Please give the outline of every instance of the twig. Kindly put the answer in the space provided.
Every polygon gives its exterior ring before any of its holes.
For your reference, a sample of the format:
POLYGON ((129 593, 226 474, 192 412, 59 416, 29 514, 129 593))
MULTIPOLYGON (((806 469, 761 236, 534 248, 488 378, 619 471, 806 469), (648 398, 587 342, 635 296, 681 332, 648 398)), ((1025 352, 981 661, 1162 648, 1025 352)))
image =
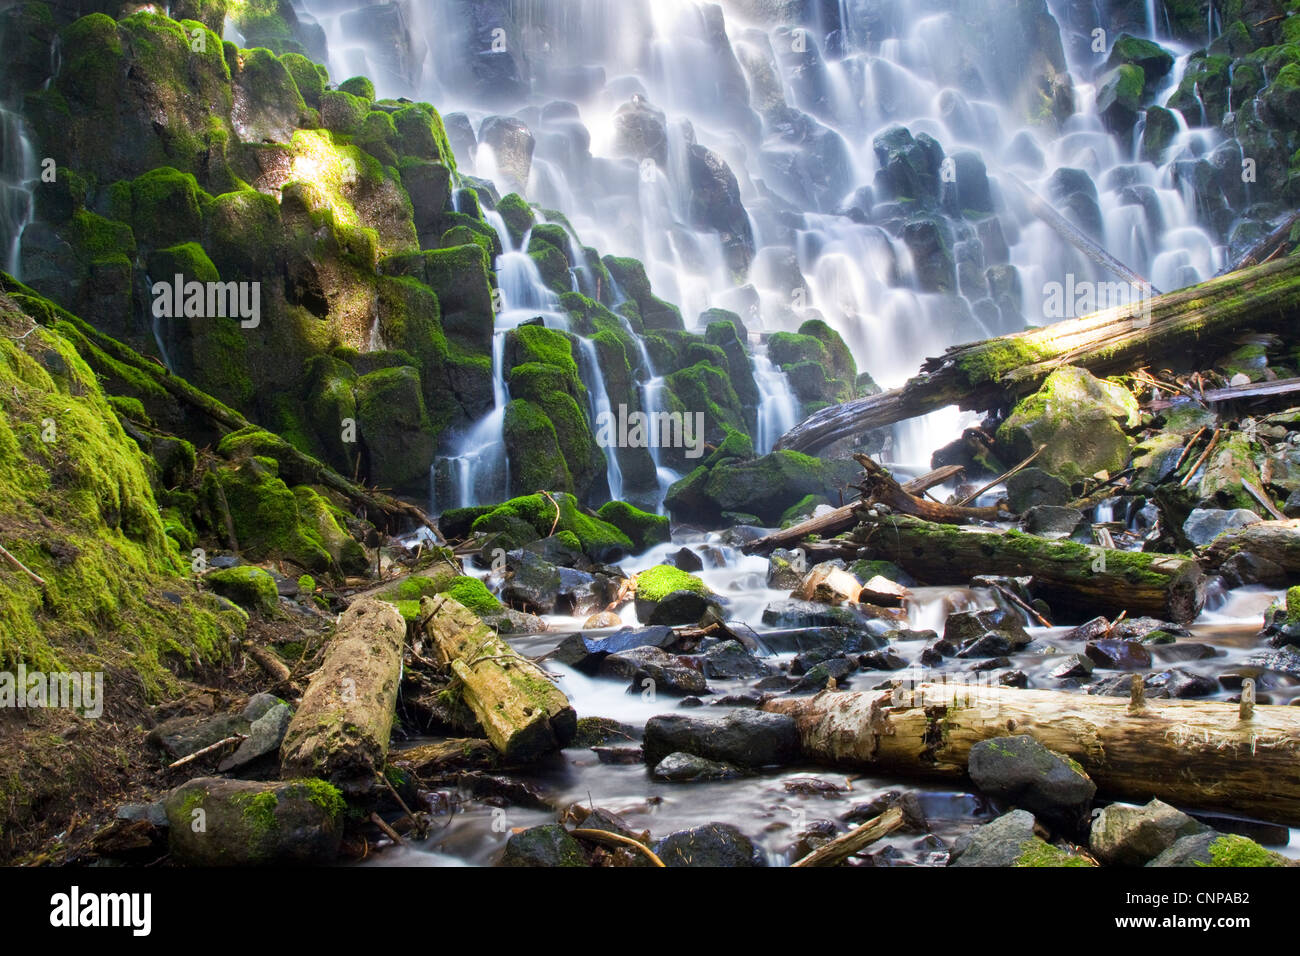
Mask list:
POLYGON ((179 759, 168 765, 168 769, 175 769, 185 765, 228 744, 235 743, 241 743, 249 736, 241 733, 226 738, 179 759))
POLYGON ((554 521, 548 537, 553 536, 558 525, 561 515, 561 508, 558 502, 553 498, 549 492, 543 491, 542 494, 555 506, 556 512, 554 521))
POLYGON ((894 807, 846 834, 822 846, 791 865, 799 868, 829 866, 834 865, 855 854, 901 827, 904 822, 904 815, 900 807, 894 807))
POLYGON ((423 826, 393 786, 384 773, 378 772, 376 775, 394 798, 408 818, 418 835, 423 836, 427 828, 423 826))
POLYGON ((1208 429, 1203 425, 1193 436, 1183 450, 1171 474, 1176 474, 1177 472, 1187 460, 1196 444, 1208 429))
POLYGON ((1044 452, 1047 446, 1043 444, 1030 456, 1015 467, 957 503, 958 508, 968 506, 988 490, 1004 482, 1026 468, 1044 452))
POLYGON ((376 812, 371 812, 369 820, 396 844, 401 845, 406 845, 406 840, 386 823, 376 812))
POLYGON ((1000 584, 994 584, 994 588, 1019 607, 1034 618, 1042 627, 1053 627, 1052 623, 1030 605, 1008 588, 1000 584))
POLYGON ((1193 478, 1215 448, 1222 433, 1222 429, 1216 429, 1207 447, 1188 473, 1180 483, 1180 488, 1186 488, 1191 482, 1193 478))
POLYGON ((1285 515, 1277 508, 1275 503, 1260 489, 1251 482, 1243 478, 1241 482, 1242 487, 1257 501, 1277 520, 1287 520, 1285 515))
POLYGON ((624 846, 635 848, 650 860, 655 867, 666 868, 662 860, 650 849, 638 841, 623 835, 603 830, 583 828, 578 828, 571 831, 571 835, 582 838, 611 845, 624 846))
POLYGON ((23 572, 40 587, 46 587, 46 581, 38 575, 33 572, 10 552, 0 544, 0 554, 23 572))

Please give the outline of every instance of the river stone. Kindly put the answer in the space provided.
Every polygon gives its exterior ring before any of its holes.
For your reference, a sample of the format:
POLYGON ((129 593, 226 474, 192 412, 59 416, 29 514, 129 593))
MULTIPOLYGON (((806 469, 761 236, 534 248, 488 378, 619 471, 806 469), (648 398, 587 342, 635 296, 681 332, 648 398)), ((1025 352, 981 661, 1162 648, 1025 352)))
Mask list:
POLYGON ((1076 509, 1066 507, 1046 505, 1038 505, 1028 510, 1023 516, 1024 529, 1031 534, 1049 538, 1069 537, 1084 523, 1084 514, 1076 509))
POLYGON ((972 747, 968 761, 968 771, 977 788, 990 797, 1030 811, 1045 821, 1061 829, 1073 832, 1085 820, 1096 790, 1095 784, 1077 762, 1047 748, 1030 735, 1021 735, 981 741, 972 747))
POLYGON ((561 569, 531 551, 517 550, 508 553, 506 558, 508 576, 500 594, 501 600, 508 605, 530 613, 547 614, 555 610, 561 585, 561 569))
POLYGON ((791 694, 809 691, 817 691, 827 688, 829 681, 835 680, 838 686, 842 687, 849 675, 857 669, 856 661, 842 656, 823 660, 808 668, 790 690, 791 694))
POLYGON ((720 719, 694 717, 675 714, 656 716, 646 723, 644 745, 647 763, 656 764, 671 753, 683 752, 744 768, 787 765, 799 759, 801 751, 799 733, 792 717, 745 709, 733 712, 720 719))
POLYGON ((696 591, 680 590, 668 594, 656 602, 636 600, 637 618, 648 624, 670 626, 698 624, 712 604, 707 596, 696 591))
POLYGON ((1203 675, 1190 673, 1179 668, 1174 668, 1148 676, 1144 682, 1149 697, 1166 697, 1180 699, 1196 698, 1209 696, 1218 692, 1219 685, 1216 679, 1203 675))
POLYGON ((169 825, 169 847, 174 862, 194 866, 300 865, 330 863, 337 856, 344 828, 345 803, 336 789, 320 780, 301 780, 260 782, 197 777, 172 791, 164 799, 169 825))
POLYGON ((1152 665, 1151 653, 1145 646, 1136 641, 1112 639, 1104 639, 1087 642, 1085 653, 1097 666, 1106 669, 1130 671, 1149 669, 1152 665))
POLYGON ((607 656, 642 647, 668 648, 676 641, 676 635, 670 627, 662 626, 640 628, 625 627, 604 637, 589 637, 583 634, 573 634, 563 639, 552 654, 554 660, 593 674, 607 656))
POLYGON ((1216 865, 1260 867, 1289 866, 1291 861, 1279 854, 1267 850, 1249 838, 1210 831, 1183 836, 1147 864, 1148 867, 1202 867, 1215 865, 1214 858, 1216 854, 1236 861, 1216 865))
POLYGON ((606 657, 599 666, 599 673, 606 676, 613 676, 630 680, 629 692, 639 692, 647 689, 679 697, 706 694, 708 689, 705 677, 701 672, 684 665, 675 657, 651 646, 643 646, 606 657), (647 686, 646 681, 654 682, 647 686))
POLYGON ((697 782, 715 780, 733 779, 740 776, 740 771, 729 765, 709 760, 693 755, 679 752, 668 755, 655 766, 652 772, 656 779, 674 782, 697 782))
POLYGON ((510 189, 522 190, 528 182, 536 141, 528 126, 516 118, 494 115, 485 119, 479 129, 478 137, 479 145, 491 148, 496 158, 497 168, 504 176, 510 189))
POLYGON ((506 844, 505 851, 498 865, 505 867, 581 867, 589 865, 582 845, 559 824, 547 824, 533 827, 511 835, 506 844))
POLYGON ((1049 676, 1054 679, 1061 680, 1076 678, 1086 678, 1092 675, 1095 666, 1089 658, 1082 655, 1074 654, 1068 656, 1050 672, 1049 676))
POLYGON ((1300 679, 1300 649, 1292 645, 1287 645, 1275 651, 1269 652, 1261 652, 1251 656, 1245 663, 1249 666, 1258 667, 1300 679))
POLYGON ((1152 799, 1146 806, 1138 807, 1114 803, 1099 812, 1093 820, 1089 840, 1089 849, 1104 864, 1126 866, 1141 866, 1158 856, 1184 836, 1209 832, 1210 828, 1158 799, 1152 799))
POLYGON ((753 678, 769 676, 772 672, 771 668, 748 653, 739 642, 729 640, 716 645, 705 653, 703 663, 703 671, 706 677, 717 679, 753 678))
POLYGON ((217 715, 200 715, 176 717, 163 722, 153 729, 146 738, 147 743, 160 749, 175 760, 184 757, 229 737, 248 732, 250 721, 240 713, 230 713, 217 715))
POLYGON ((251 723, 246 740, 242 741, 236 751, 218 765, 218 771, 225 773, 249 763, 265 755, 278 751, 293 715, 293 709, 283 702, 278 702, 251 723))
POLYGON ((689 548, 684 547, 671 556, 672 564, 679 569, 691 573, 702 571, 704 564, 700 556, 689 548))
POLYGON ((670 834, 654 846, 654 851, 667 867, 755 867, 765 865, 765 861, 751 840, 737 828, 728 824, 712 823, 670 834))
POLYGON ((766 578, 767 587, 776 590, 792 591, 800 585, 803 575, 797 567, 805 562, 802 556, 793 551, 782 549, 776 549, 770 554, 766 578))
POLYGON ((869 620, 875 619, 897 620, 896 614, 888 614, 886 610, 863 605, 852 607, 825 605, 806 601, 787 600, 769 603, 762 612, 762 623, 777 628, 843 627, 866 630, 869 620))
POLYGON ((1041 469, 1030 467, 1006 480, 1006 486, 1009 505, 1012 511, 1021 515, 1036 506, 1064 506, 1071 498, 1069 485, 1063 480, 1041 469))
POLYGON ((1017 652, 1031 643, 1031 638, 1020 623, 1005 612, 997 610, 957 612, 950 614, 945 624, 944 640, 959 648, 957 655, 964 658, 977 657, 997 657, 1017 652))
POLYGON ((1023 852, 1024 844, 1032 842, 1035 838, 1035 820, 1033 814, 1018 808, 976 829, 972 833, 961 838, 954 845, 949 865, 965 867, 1012 867, 1023 852))
POLYGON ((1220 534, 1226 531, 1245 527, 1262 521, 1259 515, 1245 509, 1224 510, 1220 509, 1197 509, 1192 511, 1183 526, 1183 532, 1195 547, 1206 547, 1220 534))

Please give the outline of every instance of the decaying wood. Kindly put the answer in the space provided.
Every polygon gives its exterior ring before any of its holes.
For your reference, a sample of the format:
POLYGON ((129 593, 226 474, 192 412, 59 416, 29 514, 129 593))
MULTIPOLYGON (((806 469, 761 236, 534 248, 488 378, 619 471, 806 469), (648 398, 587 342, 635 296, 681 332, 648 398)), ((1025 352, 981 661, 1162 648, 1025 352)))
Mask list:
MULTIPOLYGON (((790 547, 813 535, 820 537, 839 534, 856 526, 858 502, 853 502, 821 515, 745 544, 742 550, 748 554, 768 554, 777 549, 790 547)), ((910 495, 920 495, 926 491, 956 477, 964 471, 963 466, 955 465, 942 467, 903 484, 901 489, 910 495)))
POLYGON ((1291 825, 1300 824, 1300 776, 1294 771, 1300 758, 1300 708, 1257 704, 1249 720, 1241 720, 1237 704, 1220 702, 1150 700, 1134 713, 1127 698, 985 686, 924 684, 885 691, 822 693, 812 698, 770 700, 762 709, 793 716, 798 724, 805 758, 832 765, 860 767, 873 773, 948 778, 964 778, 971 747, 982 740, 1025 733, 1081 764, 1105 796, 1145 803, 1153 796, 1182 808, 1246 813, 1255 818, 1291 825))
POLYGON ((1210 280, 1200 285, 1140 302, 1040 328, 951 348, 944 356, 927 361, 919 374, 900 388, 819 411, 783 436, 776 447, 812 453, 834 442, 952 405, 979 411, 1004 406, 1035 390, 1053 370, 1064 365, 1080 366, 1104 376, 1164 362, 1170 354, 1211 354, 1246 330, 1263 331, 1287 327, 1300 303, 1300 257, 1290 257, 1210 280))
POLYGON ((650 861, 653 866, 666 868, 666 864, 648 847, 643 843, 629 837, 611 831, 587 828, 578 828, 570 831, 573 836, 618 847, 628 847, 636 850, 650 861))
POLYGON ((1267 261, 1275 255, 1288 240, 1294 228, 1300 221, 1300 212, 1296 212, 1283 221, 1280 225, 1249 250, 1231 266, 1229 271, 1237 271, 1267 261))
POLYGON ((904 824, 904 813, 899 807, 892 807, 880 815, 815 850, 791 865, 793 867, 819 867, 835 865, 898 829, 904 824))
POLYGON ((271 651, 251 641, 247 641, 242 645, 244 652, 274 681, 275 686, 288 685, 291 679, 291 672, 288 666, 271 651))
MULTIPOLYGON (((1288 398, 1300 392, 1300 377, 1267 382, 1255 383, 1206 391, 1197 396, 1198 400, 1208 404, 1240 400, 1253 400, 1275 398, 1288 398)), ((1180 401, 1162 399, 1150 403, 1146 406, 1154 411, 1161 411, 1187 404, 1187 398, 1180 401)))
POLYGON ((982 574, 1010 577, 1032 577, 1033 595, 1049 602, 1059 620, 1062 611, 1076 611, 1083 615, 1129 613, 1134 616, 1151 616, 1178 623, 1190 622, 1203 610, 1207 582, 1196 560, 1166 555, 1128 552, 989 529, 934 524, 904 516, 893 516, 864 523, 854 534, 865 558, 892 561, 919 580, 934 585, 965 585, 976 569, 982 574))
POLYGON ((1282 520, 1261 522, 1237 529, 1230 530, 1216 537, 1204 552, 1203 559, 1207 567, 1216 568, 1233 555, 1242 552, 1249 553, 1277 564, 1291 577, 1300 576, 1300 520, 1282 520))
POLYGON ((349 792, 363 792, 372 787, 376 776, 384 767, 395 714, 407 625, 396 607, 378 600, 357 601, 341 615, 334 637, 328 644, 322 666, 313 677, 287 730, 280 752, 282 778, 321 777, 349 792))
POLYGON ((473 738, 452 738, 421 745, 390 755, 391 762, 407 765, 417 776, 427 778, 448 772, 470 769, 496 769, 500 764, 500 756, 494 747, 485 739, 473 738))
POLYGON ((518 654, 473 613, 445 594, 421 600, 419 628, 429 640, 440 660, 460 684, 464 701, 477 717, 491 744, 510 762, 526 762, 561 748, 573 738, 577 728, 577 717, 567 697, 536 664, 518 654))
POLYGON ((864 505, 879 504, 886 505, 895 512, 933 522, 949 523, 969 520, 994 521, 1009 516, 1009 512, 1001 506, 981 508, 950 505, 917 497, 904 489, 888 471, 866 455, 856 454, 853 458, 864 466, 865 473, 864 482, 861 486, 864 505))
POLYGON ((1279 510, 1273 500, 1262 490, 1249 481, 1243 478, 1241 482, 1242 487, 1275 519, 1285 521, 1287 516, 1279 510))

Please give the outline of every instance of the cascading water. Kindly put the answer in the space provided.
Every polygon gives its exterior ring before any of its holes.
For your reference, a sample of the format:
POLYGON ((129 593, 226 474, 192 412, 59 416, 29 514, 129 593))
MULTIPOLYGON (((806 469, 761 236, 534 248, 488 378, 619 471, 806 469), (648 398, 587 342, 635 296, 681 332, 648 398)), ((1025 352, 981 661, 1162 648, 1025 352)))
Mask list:
POLYGON ((0 109, 0 236, 4 237, 4 270, 21 279, 21 264, 20 253, 22 233, 32 218, 33 208, 32 182, 37 177, 37 166, 35 154, 27 135, 22 117, 7 109, 0 109))
MULTIPOLYGON (((1004 31, 1005 4, 881 1, 867 14, 856 0, 825 8, 819 31, 781 22, 759 5, 726 2, 720 9, 688 0, 521 0, 484 4, 482 15, 464 16, 460 4, 413 4, 405 13, 406 34, 381 44, 347 26, 359 3, 304 0, 302 5, 326 30, 334 77, 368 71, 384 95, 416 95, 467 115, 472 130, 507 102, 535 135, 536 150, 520 164, 487 143, 457 156, 462 172, 517 178, 529 201, 563 210, 584 245, 642 260, 657 295, 680 305, 688 328, 711 306, 740 312, 752 332, 795 331, 808 318, 822 318, 845 339, 859 367, 885 388, 898 385, 947 346, 1064 317, 1045 313, 1045 290, 1055 283, 1101 283, 1113 278, 1031 213, 1015 180, 1056 205, 1092 218, 1097 242, 1160 290, 1175 289, 1211 275, 1223 264, 1224 252, 1196 220, 1195 199, 1175 174, 1178 158, 1214 145, 1215 133, 1176 134, 1162 164, 1140 161, 1103 123, 1089 79, 1101 61, 1083 44, 1063 43, 1076 109, 1057 118, 1036 114, 1025 63, 1041 51, 1007 47, 1000 33, 989 50, 953 46, 975 20, 1004 31), (945 177, 932 240, 925 225, 901 224, 911 211, 881 190, 881 135, 896 126, 933 137, 959 174, 945 177), (495 10, 515 25, 491 56, 476 49, 495 10), (720 181, 707 177, 720 163, 735 174, 735 204, 706 202, 720 181), (927 244, 948 248, 950 262, 927 244)), ((752 358, 762 395, 758 447, 768 449, 798 403, 765 356, 752 358)), ((946 413, 898 429, 896 458, 919 463, 970 419, 946 413)), ((552 294, 525 274, 528 256, 512 250, 497 268, 509 309, 550 310, 552 294)), ((645 355, 644 404, 651 411, 661 391, 645 355)), ((1054 0, 1048 4, 1069 39, 1071 7, 1054 0)), ((1147 32, 1162 33, 1153 3, 1147 32)), ((1181 57, 1169 81, 1178 83, 1187 58, 1181 57)))

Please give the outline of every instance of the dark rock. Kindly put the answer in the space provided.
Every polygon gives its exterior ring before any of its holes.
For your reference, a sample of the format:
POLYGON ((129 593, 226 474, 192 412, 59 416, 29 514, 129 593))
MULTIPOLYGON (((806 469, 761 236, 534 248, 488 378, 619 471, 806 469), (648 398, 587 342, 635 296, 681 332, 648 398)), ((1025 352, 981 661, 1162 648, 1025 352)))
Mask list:
POLYGON ((720 719, 667 715, 654 717, 646 724, 644 745, 648 763, 656 764, 670 754, 679 751, 746 768, 791 764, 800 757, 800 738, 794 720, 788 716, 748 710, 737 710, 720 719))
POLYGON ((735 767, 686 753, 673 753, 662 759, 654 768, 652 773, 655 778, 674 782, 694 782, 733 779, 742 775, 735 767))
MULTIPOLYGON (((866 629, 871 617, 858 608, 824 605, 808 601, 789 600, 770 603, 762 612, 762 622, 772 627, 785 628, 844 627, 852 629, 866 629)), ((882 618, 886 616, 880 608, 882 618)))
POLYGON ((1099 667, 1106 669, 1132 671, 1149 669, 1152 665, 1151 652, 1138 641, 1111 639, 1102 639, 1088 642, 1085 649, 1087 656, 1099 667))
POLYGON ((1068 831, 1076 830, 1086 818, 1097 788, 1081 766, 1071 759, 1048 749, 1031 736, 1022 735, 982 741, 972 746, 967 769, 976 786, 988 796, 1028 810, 1053 825, 1068 831))
POLYGON ((679 569, 691 573, 703 570, 704 565, 702 559, 691 549, 684 547, 671 556, 672 563, 679 569))
POLYGON ((1250 666, 1257 667, 1276 672, 1291 677, 1300 679, 1300 648, 1291 645, 1287 645, 1275 651, 1269 652, 1261 652, 1251 656, 1245 663, 1250 666))
POLYGON ((765 861, 751 840, 735 827, 728 824, 712 823, 671 834, 654 845, 654 852, 669 867, 752 867, 765 865, 765 861))
POLYGON ((1234 835, 1226 835, 1212 831, 1183 836, 1145 865, 1152 867, 1202 867, 1226 863, 1214 861, 1216 854, 1235 861, 1226 864, 1231 866, 1285 866, 1290 864, 1285 857, 1267 850, 1248 838, 1234 835))
POLYGON ((1060 680, 1074 678, 1086 678, 1091 676, 1095 665, 1088 657, 1076 654, 1070 655, 1052 670, 1048 676, 1060 680))
POLYGON ((949 865, 965 867, 1012 867, 1023 853, 1025 844, 1035 840, 1035 819, 1031 813, 1019 809, 1010 812, 989 823, 976 828, 974 832, 958 840, 952 851, 949 865))
POLYGON ((865 670, 892 671, 902 670, 908 666, 907 660, 890 650, 882 650, 860 655, 858 659, 859 666, 865 670))
POLYGON ((749 654, 742 645, 735 641, 725 641, 713 647, 703 657, 703 671, 706 678, 725 679, 766 677, 772 673, 772 669, 749 654))
POLYGON ((591 749, 595 752, 600 763, 610 765, 624 765, 643 764, 645 761, 643 748, 636 746, 596 746, 591 749))
POLYGON ((1018 621, 1005 612, 994 610, 973 612, 958 612, 950 614, 945 625, 944 641, 958 647, 957 656, 965 658, 980 657, 997 657, 1017 652, 1031 643, 1031 638, 1018 621))
POLYGON ((830 680, 835 680, 839 686, 843 686, 847 677, 857 669, 856 661, 845 657, 834 657, 818 663, 809 668, 791 689, 791 693, 826 689, 830 680))
POLYGON ((1227 510, 1198 508, 1192 511, 1183 525, 1183 532, 1191 543, 1197 547, 1206 547, 1219 535, 1227 531, 1259 523, 1262 519, 1252 511, 1244 509, 1227 510))
POLYGON ((604 637, 595 638, 580 634, 571 635, 562 640, 552 655, 553 659, 588 673, 596 673, 602 660, 611 654, 616 654, 642 647, 669 648, 677 639, 675 633, 668 626, 654 626, 643 628, 626 627, 604 637))
POLYGON ((1035 506, 1064 506, 1071 498, 1069 485, 1063 480, 1040 469, 1031 467, 1026 469, 1008 479, 1006 483, 1009 506, 1014 513, 1023 514, 1035 506))
POLYGON ((505 867, 582 867, 588 865, 586 854, 581 844, 559 824, 547 824, 529 828, 510 837, 499 865, 505 867))
POLYGON ((481 123, 478 136, 480 160, 483 146, 490 147, 495 155, 497 168, 505 177, 507 186, 512 190, 522 192, 528 182, 536 141, 528 126, 514 117, 490 116, 481 123))
POLYGON ((712 604, 709 597, 696 591, 682 590, 669 593, 657 602, 652 602, 636 599, 637 618, 647 624, 669 626, 698 624, 712 604))
POLYGON ((1149 676, 1144 683, 1152 697, 1166 696, 1171 698, 1184 699, 1210 696, 1218 692, 1219 685, 1216 679, 1203 675, 1189 673, 1183 670, 1175 668, 1149 676))
POLYGON ((704 695, 708 690, 705 678, 702 673, 683 664, 680 659, 667 654, 655 647, 643 646, 606 657, 599 666, 599 674, 630 680, 629 691, 638 693, 650 687, 656 693, 664 693, 675 696, 704 695), (653 681, 652 685, 647 685, 645 681, 653 681))
POLYGON ((1083 513, 1074 508, 1044 505, 1038 505, 1028 510, 1023 516, 1024 529, 1032 534, 1050 538, 1069 537, 1085 522, 1083 513))

